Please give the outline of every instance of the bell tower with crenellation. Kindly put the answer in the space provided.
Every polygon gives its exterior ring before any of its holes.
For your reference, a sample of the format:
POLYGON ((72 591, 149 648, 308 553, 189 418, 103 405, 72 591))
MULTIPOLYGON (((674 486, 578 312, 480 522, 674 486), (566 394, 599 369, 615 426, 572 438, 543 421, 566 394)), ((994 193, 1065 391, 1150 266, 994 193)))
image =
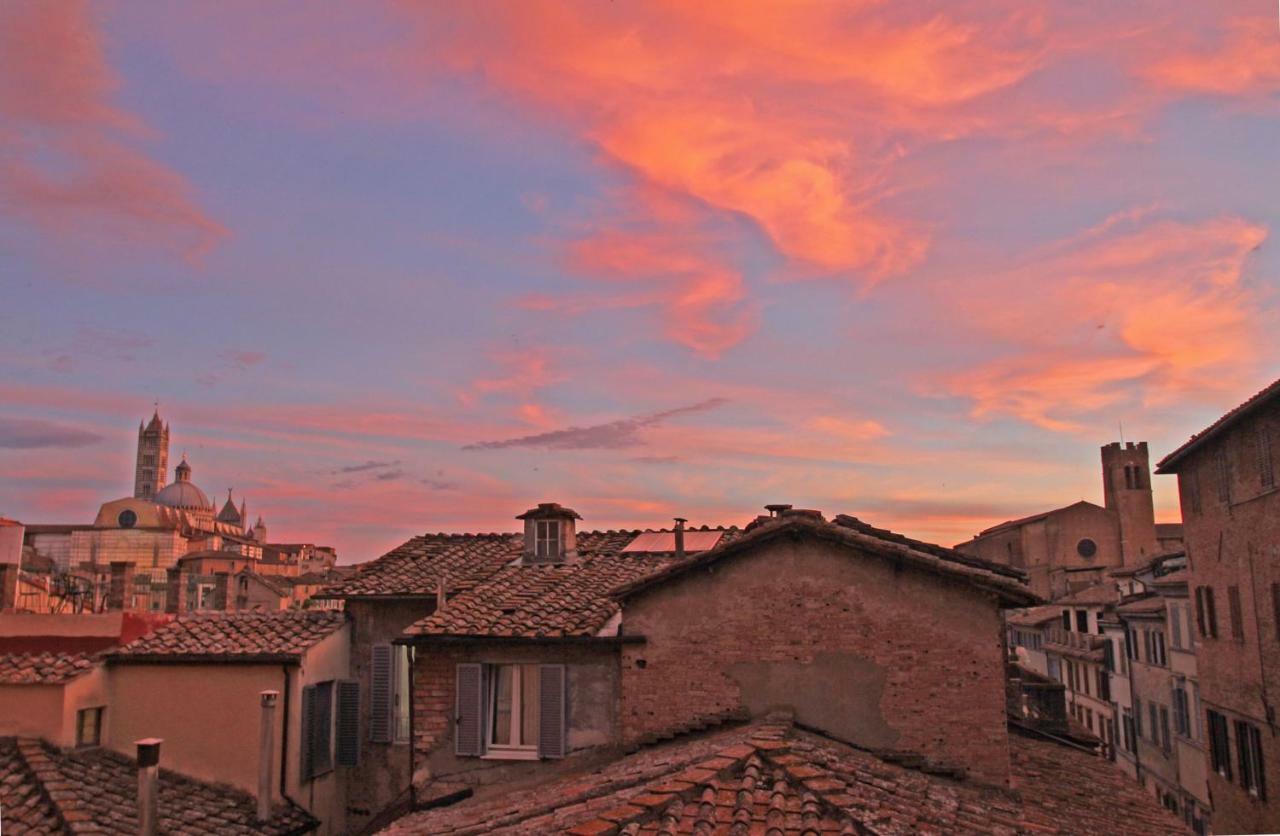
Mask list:
POLYGON ((169 443, 169 427, 160 420, 157 409, 149 423, 139 425, 135 478, 134 498, 150 500, 166 483, 167 463, 169 443))
POLYGON ((1117 514, 1123 562, 1125 566, 1138 565, 1161 553, 1156 536, 1147 442, 1127 442, 1123 444, 1114 442, 1101 447, 1104 487, 1104 503, 1106 508, 1117 514))

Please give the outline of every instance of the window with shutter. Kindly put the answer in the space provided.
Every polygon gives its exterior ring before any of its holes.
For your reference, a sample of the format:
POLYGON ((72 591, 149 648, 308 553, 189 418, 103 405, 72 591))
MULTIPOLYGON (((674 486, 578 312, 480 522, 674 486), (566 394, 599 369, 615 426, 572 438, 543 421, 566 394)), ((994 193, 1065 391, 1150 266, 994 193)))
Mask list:
POLYGON ((315 723, 315 686, 305 686, 302 691, 301 731, 299 745, 301 757, 301 780, 308 780, 313 774, 313 759, 311 741, 314 735, 312 729, 315 723))
POLYGON ((456 704, 455 709, 455 753, 461 756, 480 756, 484 753, 483 710, 484 689, 483 676, 483 666, 475 663, 465 663, 456 665, 455 676, 456 704))
POLYGON ((562 665, 541 665, 539 681, 540 688, 539 703, 539 731, 538 748, 540 757, 551 758, 563 758, 567 751, 566 737, 567 717, 566 682, 566 667, 562 665))
POLYGON ((1265 425, 1260 425, 1257 432, 1259 466, 1261 486, 1265 489, 1275 487, 1275 474, 1271 451, 1270 437, 1268 429, 1265 425))
POLYGON ((1216 606, 1215 593, 1212 586, 1203 586, 1205 607, 1205 617, 1207 632, 1208 636, 1215 639, 1218 638, 1218 627, 1216 619, 1216 606))
POLYGON ((1239 590, 1238 586, 1233 585, 1228 587, 1228 598, 1230 622, 1232 639, 1243 640, 1243 623, 1241 602, 1239 590))
POLYGON ((359 755, 359 699, 360 693, 359 682, 351 680, 337 682, 336 753, 336 762, 339 767, 358 767, 359 755))
POLYGON ((312 703, 310 714, 310 727, 303 736, 303 740, 309 751, 308 761, 310 768, 306 775, 307 779, 317 777, 332 770, 333 766, 332 738, 333 722, 333 682, 329 681, 310 686, 312 703))
POLYGON ((391 644, 375 644, 371 649, 370 676, 370 741, 380 743, 389 743, 392 737, 392 723, 393 649, 391 644))

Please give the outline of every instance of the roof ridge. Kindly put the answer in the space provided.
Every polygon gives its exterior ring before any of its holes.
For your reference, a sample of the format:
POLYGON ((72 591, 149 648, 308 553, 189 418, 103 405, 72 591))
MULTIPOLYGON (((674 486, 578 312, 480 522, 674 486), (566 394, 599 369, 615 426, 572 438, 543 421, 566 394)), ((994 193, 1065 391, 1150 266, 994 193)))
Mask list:
POLYGON ((44 741, 36 738, 22 737, 14 737, 14 749, 22 765, 31 776, 40 797, 65 830, 76 831, 63 812, 59 796, 66 797, 62 790, 50 791, 45 779, 46 775, 53 774, 55 778, 61 777, 48 754, 44 741))

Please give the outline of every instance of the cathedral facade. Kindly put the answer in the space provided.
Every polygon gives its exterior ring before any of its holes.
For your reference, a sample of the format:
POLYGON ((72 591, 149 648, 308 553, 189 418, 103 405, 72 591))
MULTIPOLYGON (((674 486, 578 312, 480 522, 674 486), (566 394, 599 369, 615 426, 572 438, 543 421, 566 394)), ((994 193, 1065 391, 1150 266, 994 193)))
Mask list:
POLYGON ((213 550, 230 552, 260 560, 267 529, 261 517, 250 527, 246 501, 237 504, 230 491, 220 510, 193 480, 193 467, 184 455, 173 471, 173 481, 168 480, 170 429, 156 411, 148 423, 139 425, 133 495, 103 503, 91 525, 32 525, 27 527, 26 544, 49 559, 62 572, 106 573, 111 563, 130 563, 138 575, 150 574, 157 582, 163 581, 166 571, 189 552, 213 550))

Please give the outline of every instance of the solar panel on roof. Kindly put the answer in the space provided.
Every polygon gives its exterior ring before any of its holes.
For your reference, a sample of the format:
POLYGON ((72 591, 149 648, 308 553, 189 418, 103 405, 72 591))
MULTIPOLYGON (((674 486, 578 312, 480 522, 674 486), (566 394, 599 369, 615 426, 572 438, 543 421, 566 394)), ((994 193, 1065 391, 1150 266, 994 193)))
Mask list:
MULTIPOLYGON (((622 549, 622 553, 638 553, 675 552, 675 536, 673 531, 656 531, 654 532, 642 532, 622 549)), ((724 532, 717 530, 705 531, 685 530, 684 543, 686 553, 705 551, 715 547, 724 532)))

